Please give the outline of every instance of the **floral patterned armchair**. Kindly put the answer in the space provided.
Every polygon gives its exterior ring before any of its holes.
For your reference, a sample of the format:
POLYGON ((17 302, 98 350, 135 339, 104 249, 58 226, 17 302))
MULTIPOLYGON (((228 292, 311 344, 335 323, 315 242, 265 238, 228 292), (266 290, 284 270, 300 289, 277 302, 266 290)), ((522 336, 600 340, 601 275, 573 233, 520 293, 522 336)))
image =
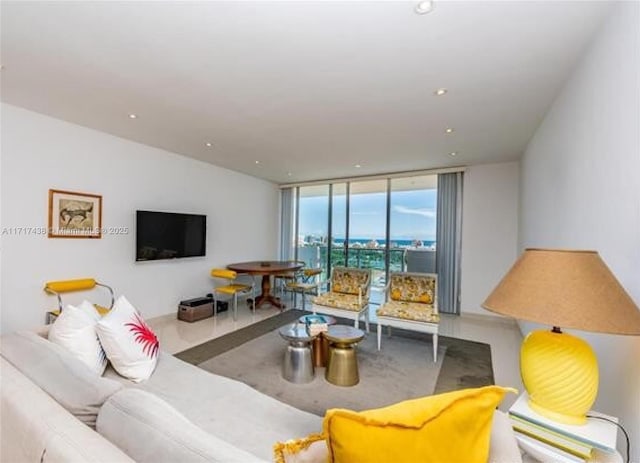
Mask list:
POLYGON ((435 363, 437 356, 438 324, 440 319, 437 307, 437 274, 397 272, 391 274, 389 283, 385 290, 388 301, 377 310, 378 325, 377 329, 378 351, 381 346, 381 334, 382 326, 394 327, 433 334, 433 357, 435 363))
POLYGON ((361 317, 364 313, 366 329, 369 330, 369 321, 368 310, 371 273, 370 269, 363 269, 343 267, 334 267, 332 273, 330 284, 330 291, 320 294, 313 299, 313 312, 350 318, 354 318, 354 326, 357 327, 361 317))

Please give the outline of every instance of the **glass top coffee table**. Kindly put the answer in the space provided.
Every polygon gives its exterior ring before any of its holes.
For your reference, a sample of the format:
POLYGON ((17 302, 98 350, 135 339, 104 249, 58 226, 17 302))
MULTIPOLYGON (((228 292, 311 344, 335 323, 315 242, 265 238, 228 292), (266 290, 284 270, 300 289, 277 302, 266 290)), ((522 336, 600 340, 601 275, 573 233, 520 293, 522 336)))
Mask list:
POLYGON ((315 367, 326 367, 329 353, 329 343, 327 339, 324 335, 329 326, 336 324, 336 318, 326 315, 309 314, 301 316, 298 321, 310 327, 323 325, 322 328, 325 331, 319 331, 317 337, 313 340, 312 345, 313 362, 315 367))
POLYGON ((355 345, 364 338, 365 334, 363 331, 354 327, 345 325, 333 325, 328 328, 324 335, 329 342, 329 355, 328 366, 325 372, 325 378, 329 383, 340 386, 353 386, 359 383, 359 377, 357 359, 355 345))
POLYGON ((306 328, 305 324, 299 323, 293 323, 284 326, 279 329, 279 333, 282 338, 292 343, 308 343, 312 341, 316 336, 314 335, 310 335, 306 328))

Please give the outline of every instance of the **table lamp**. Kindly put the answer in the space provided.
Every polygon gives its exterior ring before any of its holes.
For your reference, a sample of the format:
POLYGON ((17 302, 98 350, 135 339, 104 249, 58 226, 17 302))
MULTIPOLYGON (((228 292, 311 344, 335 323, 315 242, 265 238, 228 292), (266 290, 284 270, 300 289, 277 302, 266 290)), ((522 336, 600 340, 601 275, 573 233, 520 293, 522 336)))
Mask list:
POLYGON ((584 424, 588 412, 596 399, 598 387, 598 368, 596 356, 590 346, 583 340, 570 334, 562 332, 560 328, 624 335, 640 335, 640 311, 596 251, 526 249, 481 306, 491 311, 519 319, 551 325, 553 330, 535 330, 526 336, 521 347, 520 362, 522 380, 529 397, 529 406, 538 413, 554 421, 569 424, 584 424))

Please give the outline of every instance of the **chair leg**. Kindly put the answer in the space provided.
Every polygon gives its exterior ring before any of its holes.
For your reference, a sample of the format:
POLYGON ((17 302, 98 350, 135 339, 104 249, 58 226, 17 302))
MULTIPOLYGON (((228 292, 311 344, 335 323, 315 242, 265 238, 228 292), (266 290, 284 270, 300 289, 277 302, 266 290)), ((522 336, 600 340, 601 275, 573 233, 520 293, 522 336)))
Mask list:
POLYGON ((214 289, 213 296, 213 307, 214 317, 217 316, 217 299, 215 290, 214 289))
POLYGON ((437 357, 438 339, 438 334, 433 334, 433 361, 435 362, 437 361, 437 357))
POLYGON ((380 351, 381 347, 381 343, 382 327, 379 320, 378 319, 377 330, 377 350, 380 351))
POLYGON ((359 327, 359 322, 360 314, 358 313, 357 312, 355 318, 354 322, 354 326, 357 330, 359 327))
POLYGON ((256 307, 256 299, 255 290, 256 289, 252 290, 252 309, 253 315, 255 315, 256 307))
POLYGON ((369 312, 368 307, 367 310, 365 312, 365 322, 366 332, 368 333, 370 332, 369 321, 370 323, 369 316, 369 312))
POLYGON ((233 309, 234 311, 233 318, 235 322, 237 319, 237 293, 234 293, 234 300, 233 309))

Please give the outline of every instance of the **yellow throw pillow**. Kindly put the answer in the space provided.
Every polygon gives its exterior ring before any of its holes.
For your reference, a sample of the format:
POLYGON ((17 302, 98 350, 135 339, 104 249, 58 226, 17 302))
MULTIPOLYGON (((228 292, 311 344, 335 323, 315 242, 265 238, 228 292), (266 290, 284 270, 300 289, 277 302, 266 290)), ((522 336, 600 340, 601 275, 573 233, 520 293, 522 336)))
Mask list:
POLYGON ((324 417, 323 427, 330 453, 330 461, 337 463, 389 463, 458 463, 485 463, 488 459, 491 427, 494 411, 507 392, 518 392, 514 389, 495 386, 469 389, 405 401, 388 407, 360 412, 341 409, 329 409, 324 417))

